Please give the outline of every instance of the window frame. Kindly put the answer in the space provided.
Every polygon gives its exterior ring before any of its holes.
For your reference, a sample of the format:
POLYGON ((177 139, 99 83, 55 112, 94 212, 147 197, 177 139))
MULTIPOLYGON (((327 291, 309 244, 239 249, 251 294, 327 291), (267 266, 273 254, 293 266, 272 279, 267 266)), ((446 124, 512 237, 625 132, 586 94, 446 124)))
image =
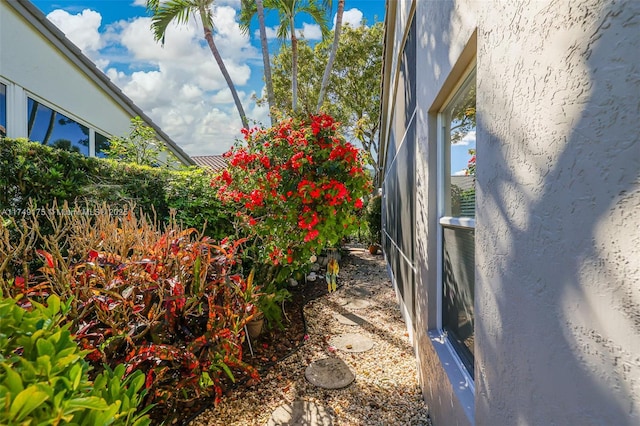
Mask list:
POLYGON ((96 132, 100 133, 108 138, 112 137, 108 133, 96 128, 84 120, 55 105, 43 98, 27 90, 23 90, 24 114, 24 127, 27 134, 25 137, 28 138, 28 126, 27 122, 29 113, 28 108, 29 98, 50 109, 57 113, 61 114, 81 125, 87 127, 89 130, 89 144, 88 157, 97 157, 96 154, 95 138, 96 132))
POLYGON ((437 336, 431 336, 443 343, 455 363, 455 367, 462 375, 471 393, 475 393, 474 377, 465 364, 460 355, 457 342, 453 342, 443 324, 444 302, 444 228, 452 228, 475 229, 475 219, 468 217, 451 217, 449 205, 450 201, 451 176, 450 165, 451 161, 450 136, 449 126, 450 122, 449 111, 453 103, 463 95, 465 90, 476 77, 476 63, 474 59, 468 66, 443 103, 437 114, 436 120, 437 126, 437 162, 436 183, 437 247, 437 336))

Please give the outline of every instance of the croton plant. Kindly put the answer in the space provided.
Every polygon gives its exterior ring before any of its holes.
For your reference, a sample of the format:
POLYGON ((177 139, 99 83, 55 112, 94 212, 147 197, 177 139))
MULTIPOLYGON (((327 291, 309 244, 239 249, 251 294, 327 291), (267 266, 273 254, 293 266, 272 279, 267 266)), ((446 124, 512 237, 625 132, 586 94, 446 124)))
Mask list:
POLYGON ((220 398, 223 392, 225 374, 233 381, 239 376, 257 380, 257 371, 243 360, 244 325, 256 314, 257 289, 236 272, 237 251, 241 243, 224 240, 216 244, 193 229, 182 230, 175 224, 162 232, 146 221, 129 212, 122 216, 50 216, 53 232, 46 238, 43 249, 29 250, 30 235, 41 233, 37 220, 18 222, 13 220, 0 223, 0 292, 6 297, 15 298, 24 309, 31 309, 32 301, 43 301, 53 293, 69 304, 66 321, 71 324, 70 330, 98 372, 104 364, 113 367, 124 363, 126 376, 140 370, 144 373, 148 402, 174 404, 178 401, 205 396, 220 398), (42 266, 36 270, 29 270, 23 261, 32 256, 41 258, 42 266), (10 238, 17 233, 20 238, 10 238))

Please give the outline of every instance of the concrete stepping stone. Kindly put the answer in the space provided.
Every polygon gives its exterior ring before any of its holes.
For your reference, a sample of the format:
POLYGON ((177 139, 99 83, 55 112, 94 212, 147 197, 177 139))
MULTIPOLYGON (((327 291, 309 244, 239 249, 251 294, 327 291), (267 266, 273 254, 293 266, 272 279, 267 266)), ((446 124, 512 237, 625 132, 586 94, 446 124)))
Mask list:
POLYGON ((365 352, 373 348, 375 342, 362 334, 350 333, 340 335, 335 336, 330 339, 330 344, 340 350, 348 352, 365 352))
POLYGON ((308 401, 297 400, 290 404, 284 404, 278 407, 272 414, 265 426, 282 426, 286 425, 293 426, 333 426, 333 417, 325 407, 308 401))
POLYGON ((373 293, 368 289, 364 287, 358 286, 355 287, 347 288, 346 292, 351 295, 357 298, 366 298, 372 296, 373 293))
POLYGON ((326 389, 340 389, 349 386, 355 380, 355 376, 347 365, 340 358, 324 358, 310 364, 305 371, 305 378, 312 384, 318 387, 326 389))
POLYGON ((342 314, 336 313, 332 316, 341 324, 351 326, 358 326, 363 324, 367 321, 365 319, 356 315, 352 313, 348 313, 342 314))
POLYGON ((354 298, 346 298, 341 300, 345 303, 343 303, 343 307, 347 309, 354 309, 354 310, 367 308, 371 305, 370 301, 362 298, 356 297, 352 297, 354 298))

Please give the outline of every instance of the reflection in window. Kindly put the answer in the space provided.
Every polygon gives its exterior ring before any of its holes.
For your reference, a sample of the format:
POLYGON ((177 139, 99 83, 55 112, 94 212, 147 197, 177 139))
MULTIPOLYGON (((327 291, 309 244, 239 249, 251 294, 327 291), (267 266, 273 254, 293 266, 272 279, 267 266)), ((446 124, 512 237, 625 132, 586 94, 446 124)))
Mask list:
POLYGON ((463 89, 454 98, 446 113, 449 131, 449 150, 450 200, 448 215, 455 217, 475 217, 475 176, 476 102, 475 77, 472 76, 464 85, 463 89))
POLYGON ((6 92, 7 88, 5 84, 0 83, 0 137, 6 136, 7 130, 7 109, 6 92))
POLYGON ((89 155, 89 128, 80 124, 60 113, 30 98, 28 98, 28 136, 30 140, 35 141, 69 151, 81 153, 87 156, 89 155))
POLYGON ((97 157, 104 158, 107 156, 105 152, 110 146, 109 138, 95 131, 95 154, 97 157))
POLYGON ((474 304, 475 282, 475 220, 476 131, 476 88, 475 73, 472 73, 465 81, 442 113, 443 125, 443 137, 442 146, 444 161, 444 177, 443 187, 445 204, 443 209, 444 217, 440 219, 442 242, 442 325, 444 330, 470 375, 474 375, 474 304))

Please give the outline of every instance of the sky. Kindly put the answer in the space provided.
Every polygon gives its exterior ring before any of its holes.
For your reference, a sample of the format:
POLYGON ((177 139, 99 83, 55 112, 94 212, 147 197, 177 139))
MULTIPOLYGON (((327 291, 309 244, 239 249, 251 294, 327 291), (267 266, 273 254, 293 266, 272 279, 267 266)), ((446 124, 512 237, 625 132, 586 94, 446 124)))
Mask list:
MULTIPOLYGON (((189 155, 215 155, 227 151, 240 136, 241 123, 230 92, 203 37, 201 24, 196 21, 180 26, 172 25, 167 31, 164 47, 154 40, 144 0, 31 0, 35 5, 139 107, 189 155)), ((257 106, 253 98, 262 96, 264 88, 262 59, 256 21, 246 36, 241 32, 238 22, 240 0, 216 0, 214 4, 214 39, 237 90, 248 118, 256 123, 268 124, 267 108, 257 106)), ((355 26, 368 25, 384 20, 385 0, 346 0, 343 23, 355 26)), ((301 15, 295 24, 303 37, 313 43, 321 38, 319 27, 311 22, 310 16, 301 15)), ((266 16, 270 53, 276 54, 282 42, 275 38, 276 12, 268 12, 266 16)), ((336 0, 330 15, 330 27, 334 28, 336 0)))

